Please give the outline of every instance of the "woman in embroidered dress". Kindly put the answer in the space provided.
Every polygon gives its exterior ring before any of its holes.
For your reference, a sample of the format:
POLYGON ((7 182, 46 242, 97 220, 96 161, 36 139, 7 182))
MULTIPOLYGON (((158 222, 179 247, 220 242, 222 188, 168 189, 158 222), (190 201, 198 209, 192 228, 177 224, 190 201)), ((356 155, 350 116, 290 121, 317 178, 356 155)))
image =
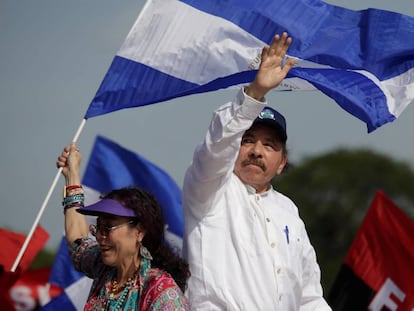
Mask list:
POLYGON ((84 310, 189 310, 188 302, 183 294, 190 274, 187 263, 172 250, 164 241, 164 222, 161 209, 154 197, 146 191, 136 188, 124 188, 110 192, 100 201, 87 207, 83 206, 84 195, 80 182, 80 163, 82 157, 77 148, 75 142, 64 148, 57 161, 57 166, 62 168, 62 173, 66 183, 63 203, 64 207, 66 236, 73 263, 77 269, 94 280, 84 310), (89 225, 85 215, 97 216, 96 226, 89 225), (95 235, 96 239, 91 238, 89 234, 95 235))

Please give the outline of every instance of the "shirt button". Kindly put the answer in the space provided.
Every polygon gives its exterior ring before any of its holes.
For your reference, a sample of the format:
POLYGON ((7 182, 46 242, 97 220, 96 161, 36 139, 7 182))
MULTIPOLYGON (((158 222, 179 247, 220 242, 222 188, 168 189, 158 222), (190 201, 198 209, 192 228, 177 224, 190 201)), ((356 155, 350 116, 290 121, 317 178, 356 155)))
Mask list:
POLYGON ((273 242, 269 245, 273 248, 275 247, 275 243, 273 242))
POLYGON ((283 300, 282 299, 282 295, 279 296, 279 301, 283 300))
POLYGON ((270 219, 268 218, 265 219, 267 220, 265 221, 270 222, 270 219))
POLYGON ((277 270, 277 274, 280 274, 281 270, 279 267, 277 270))

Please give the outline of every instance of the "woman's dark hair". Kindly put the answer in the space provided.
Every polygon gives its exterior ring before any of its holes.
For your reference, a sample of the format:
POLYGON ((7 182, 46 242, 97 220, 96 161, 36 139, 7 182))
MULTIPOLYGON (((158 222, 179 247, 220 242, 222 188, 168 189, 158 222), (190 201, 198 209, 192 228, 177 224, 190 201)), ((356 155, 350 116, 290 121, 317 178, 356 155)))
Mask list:
POLYGON ((127 187, 112 191, 104 197, 116 200, 123 205, 135 211, 140 227, 145 231, 145 235, 143 239, 142 243, 150 252, 153 258, 151 266, 156 267, 168 272, 172 276, 179 287, 184 293, 190 273, 188 263, 173 250, 164 240, 164 235, 165 223, 161 207, 153 195, 142 189, 134 187, 127 187))

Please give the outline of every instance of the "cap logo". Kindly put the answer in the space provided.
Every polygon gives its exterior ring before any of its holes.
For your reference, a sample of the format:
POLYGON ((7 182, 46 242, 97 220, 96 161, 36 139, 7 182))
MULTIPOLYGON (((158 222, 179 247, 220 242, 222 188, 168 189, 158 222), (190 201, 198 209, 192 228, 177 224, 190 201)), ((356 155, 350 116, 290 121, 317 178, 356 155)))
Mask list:
POLYGON ((267 109, 265 109, 260 112, 259 117, 261 119, 270 119, 275 120, 275 118, 274 114, 271 110, 267 109))

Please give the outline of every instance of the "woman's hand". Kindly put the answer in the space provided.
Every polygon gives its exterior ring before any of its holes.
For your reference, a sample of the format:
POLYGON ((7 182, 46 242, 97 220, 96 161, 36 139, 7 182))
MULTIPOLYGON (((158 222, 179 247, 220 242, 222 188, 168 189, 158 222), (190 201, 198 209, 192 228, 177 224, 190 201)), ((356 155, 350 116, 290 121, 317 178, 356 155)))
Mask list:
POLYGON ((77 145, 74 141, 71 145, 65 147, 60 155, 57 160, 56 164, 58 168, 62 166, 62 173, 65 178, 66 185, 80 184, 80 165, 82 158, 82 156, 77 147, 77 145))

